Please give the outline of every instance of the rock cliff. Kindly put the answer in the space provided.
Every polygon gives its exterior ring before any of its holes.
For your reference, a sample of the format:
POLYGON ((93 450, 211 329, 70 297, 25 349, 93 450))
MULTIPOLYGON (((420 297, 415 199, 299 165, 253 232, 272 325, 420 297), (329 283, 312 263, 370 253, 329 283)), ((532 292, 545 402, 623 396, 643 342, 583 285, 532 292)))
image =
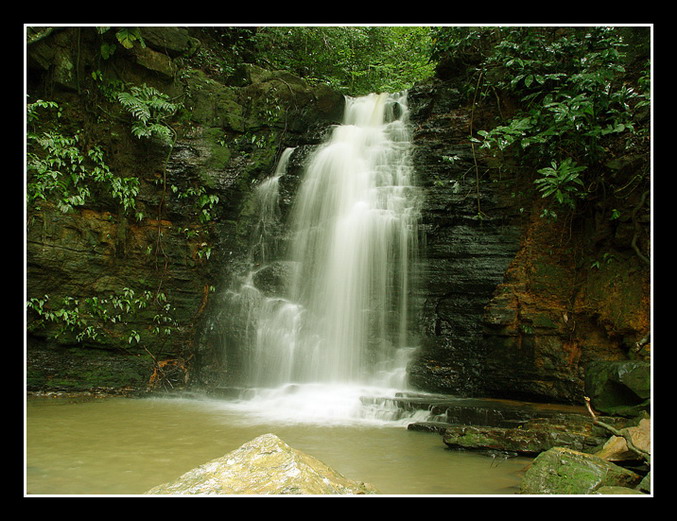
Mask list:
MULTIPOLYGON (((420 290, 422 332, 420 357, 410 366, 411 382, 423 389, 465 396, 499 397, 582 404, 586 393, 585 372, 592 363, 634 360, 646 365, 649 355, 650 267, 636 247, 639 240, 645 249, 649 234, 650 211, 644 186, 635 186, 627 198, 596 202, 575 217, 555 221, 542 217, 543 200, 535 191, 527 169, 499 163, 473 146, 470 129, 490 124, 487 112, 479 113, 464 93, 463 74, 457 71, 456 76, 417 86, 410 91, 416 156, 416 176, 425 190, 426 204, 423 212, 425 247, 420 290), (622 205, 623 221, 609 221, 604 204, 622 205)), ((620 185, 629 185, 649 158, 640 156, 619 166, 620 185)), ((642 403, 642 398, 634 397, 632 405, 642 403)))

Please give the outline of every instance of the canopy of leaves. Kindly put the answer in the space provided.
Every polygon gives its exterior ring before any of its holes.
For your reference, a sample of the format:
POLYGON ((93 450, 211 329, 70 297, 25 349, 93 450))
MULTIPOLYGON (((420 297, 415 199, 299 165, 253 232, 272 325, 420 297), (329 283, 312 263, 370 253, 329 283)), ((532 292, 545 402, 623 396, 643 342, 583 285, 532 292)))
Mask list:
POLYGON ((338 26, 300 27, 258 27, 254 40, 259 63, 267 68, 287 70, 313 83, 325 83, 346 94, 355 96, 376 92, 395 92, 409 88, 416 82, 431 76, 435 70, 429 56, 432 50, 431 27, 365 26, 338 26))

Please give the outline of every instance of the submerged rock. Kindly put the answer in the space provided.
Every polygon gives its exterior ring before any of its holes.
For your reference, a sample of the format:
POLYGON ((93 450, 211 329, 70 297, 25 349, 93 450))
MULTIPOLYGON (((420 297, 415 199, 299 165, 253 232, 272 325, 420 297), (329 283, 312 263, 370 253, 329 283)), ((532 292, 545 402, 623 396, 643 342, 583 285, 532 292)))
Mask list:
POLYGON ((168 495, 350 495, 379 493, 371 485, 348 479, 315 458, 293 448, 273 434, 265 434, 254 439, 220 458, 215 459, 188 472, 173 481, 152 488, 145 494, 168 495))
POLYGON ((601 487, 595 491, 595 494, 600 495, 631 495, 644 494, 639 490, 633 489, 625 487, 611 486, 605 486, 601 487))

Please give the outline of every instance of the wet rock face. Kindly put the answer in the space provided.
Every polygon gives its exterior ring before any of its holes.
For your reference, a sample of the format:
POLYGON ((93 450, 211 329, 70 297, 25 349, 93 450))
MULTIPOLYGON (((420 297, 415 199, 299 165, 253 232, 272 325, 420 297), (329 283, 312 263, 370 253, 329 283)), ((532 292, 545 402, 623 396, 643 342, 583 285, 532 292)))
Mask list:
POLYGON ((410 378, 413 384, 427 390, 465 395, 481 394, 486 354, 482 320, 484 310, 518 248, 521 231, 516 210, 509 206, 507 180, 492 179, 487 172, 486 164, 469 143, 470 116, 457 89, 444 84, 413 91, 409 94, 414 126, 414 164, 417 181, 423 188, 425 201, 422 216, 424 243, 420 285, 422 344, 420 357, 410 368, 410 378), (481 162, 476 169, 475 160, 481 162))
MULTIPOLYGON (((89 141, 103 146, 110 169, 122 177, 136 177, 141 181, 137 208, 144 218, 124 214, 108 199, 64 215, 46 203, 41 211, 30 211, 27 229, 28 298, 50 295, 55 306, 62 297, 89 298, 119 294, 126 288, 160 290, 171 300, 173 317, 180 326, 170 336, 148 335, 156 309, 131 319, 123 330, 85 346, 68 337, 55 340, 51 332, 30 332, 28 383, 36 388, 143 387, 156 361, 185 357, 192 361, 191 381, 206 385, 219 384, 238 363, 224 355, 224 329, 218 326, 233 274, 242 273, 247 260, 250 235, 257 218, 249 213, 253 187, 272 172, 277 157, 284 147, 297 147, 280 187, 280 207, 283 221, 292 206, 305 160, 343 111, 343 97, 327 88, 312 88, 285 74, 248 67, 238 83, 227 83, 197 67, 182 71, 180 83, 171 72, 191 57, 198 42, 184 29, 165 31, 158 27, 144 32, 146 51, 125 52, 120 47, 112 58, 123 80, 139 84, 144 82, 185 101, 186 110, 174 126, 179 136, 172 149, 132 137, 129 122, 106 118, 84 94, 99 92, 86 72, 99 66, 100 38, 94 31, 62 28, 37 35, 28 52, 28 89, 33 97, 53 98, 63 106, 68 128, 85 129, 89 141), (198 222, 199 198, 188 194, 200 188, 220 199, 210 223, 198 222), (145 335, 143 347, 128 343, 129 329, 145 335), (86 366, 94 366, 91 380, 72 376, 86 366), (93 348, 106 351, 95 360, 80 355, 93 348), (109 366, 119 377, 98 376, 109 366)), ((626 221, 612 235, 615 248, 626 248, 593 269, 579 270, 599 260, 568 254, 571 244, 595 250, 599 236, 614 232, 603 219, 560 229, 539 218, 540 208, 531 208, 533 201, 511 197, 526 188, 526 184, 474 150, 468 138, 473 118, 462 80, 448 79, 414 87, 409 93, 416 177, 426 197, 422 213, 423 249, 418 287, 420 352, 409 368, 411 384, 421 389, 465 396, 486 396, 581 403, 586 369, 593 360, 626 360, 629 348, 648 333, 648 271, 629 249, 637 223, 626 221), (586 246, 580 236, 563 240, 587 226, 591 238, 586 246)), ((285 266, 258 274, 265 289, 278 286, 285 266)), ((622 215, 630 215, 640 201, 634 199, 622 215)))
POLYGON ((608 414, 613 414, 630 416, 638 414, 642 411, 648 411, 651 394, 651 368, 649 362, 637 361, 597 361, 590 364, 586 373, 586 394, 591 399, 591 403, 595 410, 608 414))

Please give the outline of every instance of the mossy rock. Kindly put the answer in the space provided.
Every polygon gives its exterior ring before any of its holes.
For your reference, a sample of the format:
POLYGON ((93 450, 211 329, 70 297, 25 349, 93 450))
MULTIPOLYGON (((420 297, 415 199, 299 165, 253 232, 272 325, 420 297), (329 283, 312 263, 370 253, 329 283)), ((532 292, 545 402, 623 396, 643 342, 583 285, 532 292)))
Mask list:
MULTIPOLYGON (((225 143, 223 130, 219 128, 210 128, 204 130, 203 135, 204 141, 210 145, 209 156, 205 165, 210 170, 221 170, 225 168, 230 160, 232 155, 232 151, 225 143)), ((202 178, 203 184, 207 184, 211 188, 213 188, 213 182, 206 175, 204 180, 202 178)))
POLYGON ((238 89, 221 84, 209 78, 202 71, 193 70, 185 72, 183 76, 186 83, 186 91, 190 100, 186 103, 187 109, 183 116, 195 123, 210 127, 219 127, 239 131, 244 131, 244 119, 243 108, 238 101, 238 89))
POLYGON ((536 457, 525 474, 520 486, 520 494, 553 494, 564 495, 587 494, 595 493, 603 487, 619 487, 634 488, 639 484, 642 478, 638 474, 593 455, 564 448, 556 447, 542 453, 536 457))
POLYGON ((508 452, 514 452, 525 455, 536 455, 557 446, 581 450, 592 447, 601 440, 590 432, 583 432, 573 422, 566 426, 544 422, 536 423, 536 428, 531 429, 528 424, 523 428, 503 428, 499 427, 459 425, 446 428, 443 434, 443 442, 451 448, 460 448, 474 450, 496 450, 508 452))
POLYGON ((149 490, 146 494, 159 495, 324 495, 358 495, 379 493, 371 484, 350 480, 315 458, 289 446, 274 434, 265 434, 246 443, 239 448, 221 457, 206 463, 184 474, 172 482, 161 484, 149 490))

